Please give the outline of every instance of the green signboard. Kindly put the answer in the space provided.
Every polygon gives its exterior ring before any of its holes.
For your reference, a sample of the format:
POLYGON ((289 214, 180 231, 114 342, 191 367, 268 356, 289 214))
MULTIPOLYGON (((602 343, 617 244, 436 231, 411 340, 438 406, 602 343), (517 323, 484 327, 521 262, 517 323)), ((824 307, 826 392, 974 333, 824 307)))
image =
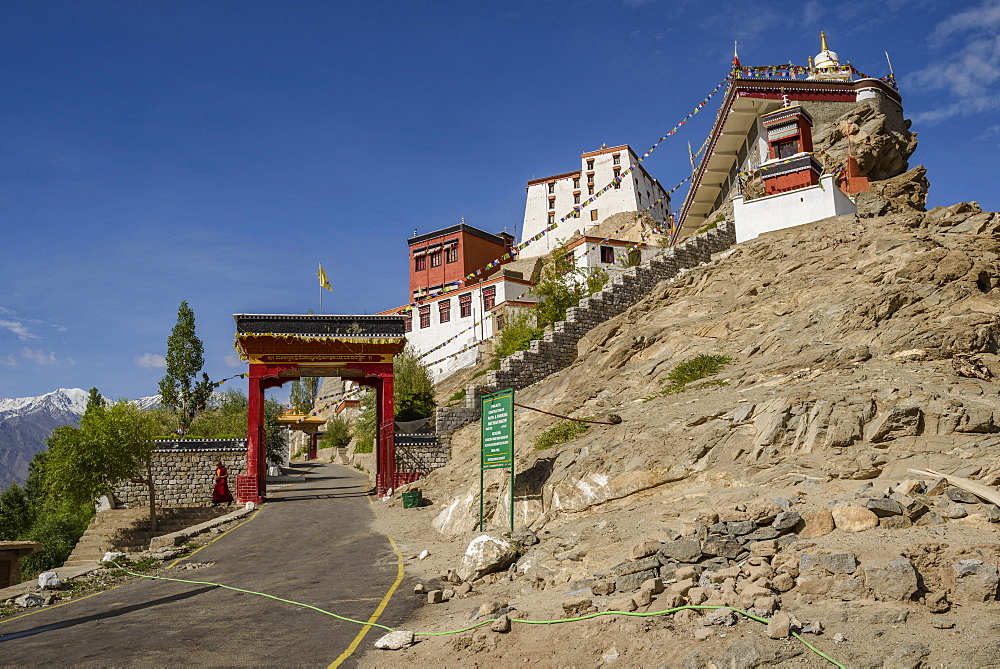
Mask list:
POLYGON ((484 395, 481 400, 482 449, 481 453, 483 469, 506 468, 513 466, 513 390, 509 389, 493 395, 484 395))
POLYGON ((485 469, 510 468, 509 490, 510 494, 510 530, 514 528, 514 497, 513 492, 515 479, 513 458, 514 450, 514 431, 513 427, 514 409, 514 393, 512 388, 493 394, 486 394, 481 399, 481 460, 480 483, 480 532, 483 528, 484 501, 483 497, 485 469))

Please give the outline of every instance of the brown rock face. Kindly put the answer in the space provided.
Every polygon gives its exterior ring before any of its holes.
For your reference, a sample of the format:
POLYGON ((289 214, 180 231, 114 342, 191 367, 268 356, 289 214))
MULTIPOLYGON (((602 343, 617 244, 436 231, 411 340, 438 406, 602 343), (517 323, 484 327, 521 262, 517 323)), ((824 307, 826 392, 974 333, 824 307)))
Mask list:
POLYGON ((805 527, 799 535, 802 538, 815 538, 823 536, 833 531, 836 526, 834 518, 829 510, 825 509, 819 509, 804 515, 803 519, 805 523, 805 527))
POLYGON ((908 169, 908 159, 917 147, 917 135, 909 130, 909 122, 904 120, 898 112, 879 108, 874 105, 860 105, 814 132, 814 146, 817 151, 823 151, 837 162, 846 161, 848 154, 848 144, 850 144, 850 153, 857 160, 862 173, 871 180, 883 180, 899 175, 908 169))

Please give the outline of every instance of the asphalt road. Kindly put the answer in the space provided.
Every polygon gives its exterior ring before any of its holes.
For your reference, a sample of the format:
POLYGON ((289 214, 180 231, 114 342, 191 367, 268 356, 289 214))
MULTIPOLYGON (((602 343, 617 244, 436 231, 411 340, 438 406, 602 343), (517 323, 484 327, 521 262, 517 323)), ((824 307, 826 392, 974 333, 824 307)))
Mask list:
MULTIPOLYGON (((91 597, 16 619, 0 620, 0 665, 111 665, 150 666, 183 665, 327 666, 345 651, 363 627, 298 606, 212 586, 141 579, 91 597)), ((374 532, 366 478, 361 473, 340 465, 301 464, 307 480, 273 496, 254 518, 180 563, 215 563, 195 570, 171 569, 162 574, 173 578, 220 583, 300 602, 358 620, 368 621, 398 576, 397 559, 386 537, 374 532)), ((397 591, 377 622, 393 627, 402 621, 415 604, 403 585, 397 591)), ((372 627, 358 649, 369 647, 384 632, 372 627)), ((350 656, 342 666, 352 666, 354 658, 350 656)))

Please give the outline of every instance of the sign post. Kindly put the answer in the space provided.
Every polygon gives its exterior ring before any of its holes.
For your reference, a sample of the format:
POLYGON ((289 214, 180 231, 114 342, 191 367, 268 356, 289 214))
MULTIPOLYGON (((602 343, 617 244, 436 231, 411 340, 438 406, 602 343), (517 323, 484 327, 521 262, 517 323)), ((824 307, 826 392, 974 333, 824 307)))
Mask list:
POLYGON ((507 389, 497 393, 483 395, 481 399, 481 455, 480 490, 480 519, 479 530, 483 531, 484 499, 483 501, 485 469, 510 468, 510 531, 514 530, 514 430, 513 425, 514 403, 514 389, 507 389))

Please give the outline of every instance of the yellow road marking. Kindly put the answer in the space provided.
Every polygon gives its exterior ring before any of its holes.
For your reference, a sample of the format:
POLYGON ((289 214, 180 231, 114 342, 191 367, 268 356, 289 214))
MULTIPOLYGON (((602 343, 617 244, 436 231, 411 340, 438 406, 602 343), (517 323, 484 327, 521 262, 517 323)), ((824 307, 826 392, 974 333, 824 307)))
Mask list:
MULTIPOLYGON (((75 603, 120 587, 128 582, 117 584, 106 589, 95 592, 85 596, 71 599, 61 603, 39 608, 39 609, 13 617, 0 620, 0 624, 6 623, 32 615, 75 603)), ((254 519, 267 504, 269 502, 265 502, 246 520, 214 538, 213 540, 196 549, 189 555, 179 558, 166 567, 165 569, 169 569, 173 567, 178 563, 190 557, 202 549, 220 539, 232 531, 244 525, 254 519)), ((270 497, 274 498, 285 492, 287 488, 270 497)), ((299 484, 292 484, 289 488, 293 487, 299 484)))
POLYGON ((328 668, 333 669, 340 666, 344 661, 350 657, 371 628, 372 624, 376 622, 388 604, 394 593, 403 580, 404 576, 403 560, 395 542, 391 537, 387 537, 397 557, 397 576, 394 582, 366 624, 347 648, 328 668))

